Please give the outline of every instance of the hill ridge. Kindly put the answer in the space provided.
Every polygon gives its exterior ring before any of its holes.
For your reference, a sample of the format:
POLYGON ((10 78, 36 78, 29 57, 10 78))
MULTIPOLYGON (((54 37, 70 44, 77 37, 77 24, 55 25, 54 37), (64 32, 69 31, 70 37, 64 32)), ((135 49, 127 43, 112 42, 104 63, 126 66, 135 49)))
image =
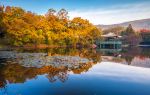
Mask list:
POLYGON ((150 18, 145 18, 147 19, 143 19, 137 20, 129 21, 121 23, 108 25, 106 25, 100 24, 95 26, 100 27, 103 29, 106 29, 118 26, 126 27, 130 24, 132 24, 133 28, 137 30, 142 29, 150 29, 150 18))

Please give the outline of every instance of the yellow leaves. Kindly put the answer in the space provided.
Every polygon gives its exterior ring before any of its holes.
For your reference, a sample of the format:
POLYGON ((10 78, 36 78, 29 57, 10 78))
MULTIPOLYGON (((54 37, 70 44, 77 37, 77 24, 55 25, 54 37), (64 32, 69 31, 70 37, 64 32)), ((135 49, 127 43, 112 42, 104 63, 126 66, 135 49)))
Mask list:
POLYGON ((8 7, 7 10, 8 11, 3 13, 5 14, 3 21, 6 27, 7 33, 7 37, 8 37, 13 40, 14 40, 15 44, 21 44, 21 43, 25 44, 29 43, 36 44, 45 44, 68 45, 75 45, 78 43, 83 44, 87 44, 89 39, 95 39, 95 37, 99 37, 100 33, 100 31, 87 20, 79 17, 77 17, 70 21, 68 19, 68 13, 67 11, 63 9, 58 12, 56 16, 55 14, 55 10, 51 9, 50 9, 46 15, 47 16, 38 15, 34 13, 30 12, 27 12, 20 8, 16 7, 8 7))
POLYGON ((92 26, 92 24, 90 24, 88 20, 85 20, 80 17, 78 17, 74 18, 71 22, 72 23, 74 27, 82 28, 86 28, 92 26))
POLYGON ((49 23, 48 22, 45 18, 41 17, 40 20, 35 23, 36 30, 37 29, 41 29, 46 32, 47 31, 51 30, 50 29, 49 23))

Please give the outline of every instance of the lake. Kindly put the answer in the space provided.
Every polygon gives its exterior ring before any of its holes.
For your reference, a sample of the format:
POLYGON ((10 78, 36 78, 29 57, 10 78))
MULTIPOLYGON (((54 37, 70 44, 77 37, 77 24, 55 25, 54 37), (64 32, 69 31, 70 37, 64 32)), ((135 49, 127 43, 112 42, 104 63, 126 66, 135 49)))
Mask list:
POLYGON ((119 50, 95 49, 83 49, 65 48, 43 49, 33 49, 35 50, 29 49, 21 49, 1 50, 0 53, 0 95, 150 95, 150 48, 130 47, 126 48, 123 48, 119 50))

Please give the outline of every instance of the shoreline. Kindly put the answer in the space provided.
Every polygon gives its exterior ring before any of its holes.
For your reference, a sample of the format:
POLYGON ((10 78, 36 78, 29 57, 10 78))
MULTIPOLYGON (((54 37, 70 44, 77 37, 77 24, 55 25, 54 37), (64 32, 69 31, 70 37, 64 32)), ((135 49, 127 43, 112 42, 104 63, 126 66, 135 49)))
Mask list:
POLYGON ((85 46, 81 45, 48 45, 44 44, 34 45, 30 44, 28 45, 17 46, 7 45, 1 45, 0 50, 3 49, 7 49, 5 50, 10 49, 15 49, 19 48, 26 49, 40 49, 53 48, 78 48, 76 49, 85 48, 97 48, 92 46, 94 45, 83 45, 85 46))

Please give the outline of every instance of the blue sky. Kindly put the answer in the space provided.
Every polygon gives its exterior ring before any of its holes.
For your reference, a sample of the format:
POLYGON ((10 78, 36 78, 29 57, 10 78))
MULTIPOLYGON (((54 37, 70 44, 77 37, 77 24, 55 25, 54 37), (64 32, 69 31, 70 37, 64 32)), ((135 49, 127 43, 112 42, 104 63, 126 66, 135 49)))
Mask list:
POLYGON ((69 11, 69 13, 70 19, 71 19, 76 16, 78 16, 87 19, 94 24, 112 24, 119 23, 127 21, 140 19, 149 18, 150 14, 150 0, 1 0, 0 3, 1 4, 21 7, 29 11, 31 11, 40 14, 45 14, 49 8, 53 8, 57 10, 64 8, 69 11))

